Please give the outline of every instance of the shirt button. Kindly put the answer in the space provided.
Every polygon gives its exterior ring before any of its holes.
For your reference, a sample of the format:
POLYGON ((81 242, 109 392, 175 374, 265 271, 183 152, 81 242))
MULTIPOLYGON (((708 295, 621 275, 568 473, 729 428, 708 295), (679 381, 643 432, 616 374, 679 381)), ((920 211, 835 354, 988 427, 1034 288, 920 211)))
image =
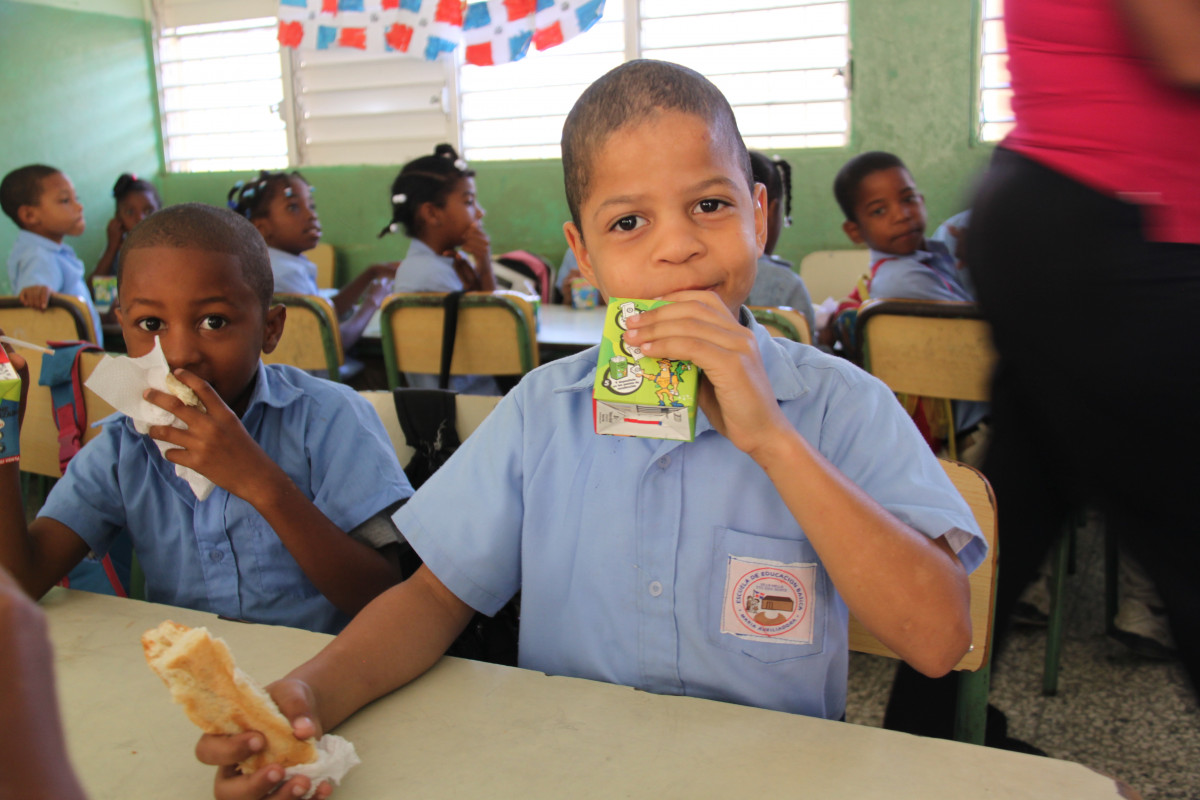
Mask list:
POLYGON ((671 459, 669 455, 664 455, 658 459, 657 464, 660 468, 665 469, 670 465, 671 459))
POLYGON ((656 597, 660 596, 663 592, 663 587, 660 581, 652 581, 649 585, 648 589, 651 596, 656 597))
POLYGON ((220 550, 215 550, 210 552, 210 559, 215 562, 219 562, 223 560, 224 554, 220 550))

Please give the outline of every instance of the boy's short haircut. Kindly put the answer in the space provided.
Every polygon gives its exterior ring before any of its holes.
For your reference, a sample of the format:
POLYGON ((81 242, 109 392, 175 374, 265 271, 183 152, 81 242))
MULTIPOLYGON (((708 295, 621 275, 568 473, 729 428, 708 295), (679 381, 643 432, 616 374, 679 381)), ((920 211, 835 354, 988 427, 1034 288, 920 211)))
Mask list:
POLYGON ((31 164, 10 171, 0 182, 0 208, 18 227, 23 229, 18 216, 19 208, 26 205, 33 206, 39 203, 43 189, 42 182, 45 178, 61 173, 59 169, 41 164, 31 164))
MULTIPOLYGON (((244 280, 261 302, 264 312, 270 305, 274 288, 274 279, 267 247, 262 236, 252 223, 232 210, 199 203, 185 203, 168 207, 148 217, 130 232, 122 245, 123 255, 137 249, 157 247, 200 250, 237 256, 244 280)), ((117 275, 119 289, 123 265, 127 259, 122 258, 118 264, 117 275)))
POLYGON ((704 120, 717 137, 723 138, 743 166, 748 187, 753 188, 749 154, 737 128, 736 119, 727 100, 716 86, 698 72, 673 63, 644 59, 627 62, 615 68, 591 84, 583 93, 570 112, 564 125, 561 141, 565 188, 573 222, 580 227, 580 208, 587 196, 592 163, 604 142, 613 134, 625 127, 643 121, 658 112, 675 111, 694 115, 704 120))
POLYGON ((847 220, 857 222, 854 211, 860 184, 869 175, 875 172, 898 167, 907 171, 907 167, 899 157, 891 153, 883 151, 868 151, 853 157, 843 165, 836 175, 833 186, 835 198, 847 220))

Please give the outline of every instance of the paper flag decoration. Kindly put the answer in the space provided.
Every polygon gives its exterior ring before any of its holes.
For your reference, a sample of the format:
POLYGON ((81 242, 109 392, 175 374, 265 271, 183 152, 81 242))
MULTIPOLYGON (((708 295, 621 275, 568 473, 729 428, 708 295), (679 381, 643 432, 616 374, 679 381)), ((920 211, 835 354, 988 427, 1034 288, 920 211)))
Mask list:
POLYGON ((521 59, 531 46, 541 51, 556 46, 589 29, 603 16, 604 0, 405 0, 280 0, 278 38, 281 46, 306 49, 354 49, 375 53, 393 53, 434 61, 464 44, 466 62, 478 65, 502 64, 521 59))

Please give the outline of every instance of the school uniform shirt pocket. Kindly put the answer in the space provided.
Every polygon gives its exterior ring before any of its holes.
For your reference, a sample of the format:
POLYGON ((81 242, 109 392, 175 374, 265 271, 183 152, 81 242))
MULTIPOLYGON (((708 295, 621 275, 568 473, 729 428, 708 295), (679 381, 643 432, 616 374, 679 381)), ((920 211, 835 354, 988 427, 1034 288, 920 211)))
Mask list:
POLYGON ((741 653, 763 663, 776 663, 823 653, 830 602, 830 581, 807 539, 786 539, 719 528, 715 532, 711 562, 707 630, 710 643, 724 650, 741 653))
POLYGON ((266 520, 256 513, 247 514, 246 523, 252 534, 252 545, 263 598, 284 597, 306 599, 320 593, 305 575, 295 560, 266 520))

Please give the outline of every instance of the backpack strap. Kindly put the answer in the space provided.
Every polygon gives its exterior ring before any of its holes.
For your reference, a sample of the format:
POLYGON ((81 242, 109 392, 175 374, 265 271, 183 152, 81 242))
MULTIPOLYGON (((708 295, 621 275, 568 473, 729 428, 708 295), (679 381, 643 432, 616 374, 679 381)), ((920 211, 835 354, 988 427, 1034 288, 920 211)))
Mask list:
POLYGON ((439 389, 449 389, 449 375, 455 343, 459 305, 464 291, 455 291, 447 294, 443 301, 444 314, 443 323, 440 372, 438 385, 439 389))
POLYGON ((82 446, 83 431, 87 428, 86 408, 79 366, 81 352, 101 350, 96 345, 81 341, 60 342, 56 341, 48 343, 56 352, 44 356, 38 384, 50 387, 53 409, 53 414, 58 432, 60 471, 65 471, 67 464, 82 446))
POLYGON ((414 455, 405 469, 406 475, 415 490, 461 445, 456 430, 456 393, 448 390, 435 389, 398 388, 393 390, 393 398, 398 419, 407 444, 414 450, 414 455))

